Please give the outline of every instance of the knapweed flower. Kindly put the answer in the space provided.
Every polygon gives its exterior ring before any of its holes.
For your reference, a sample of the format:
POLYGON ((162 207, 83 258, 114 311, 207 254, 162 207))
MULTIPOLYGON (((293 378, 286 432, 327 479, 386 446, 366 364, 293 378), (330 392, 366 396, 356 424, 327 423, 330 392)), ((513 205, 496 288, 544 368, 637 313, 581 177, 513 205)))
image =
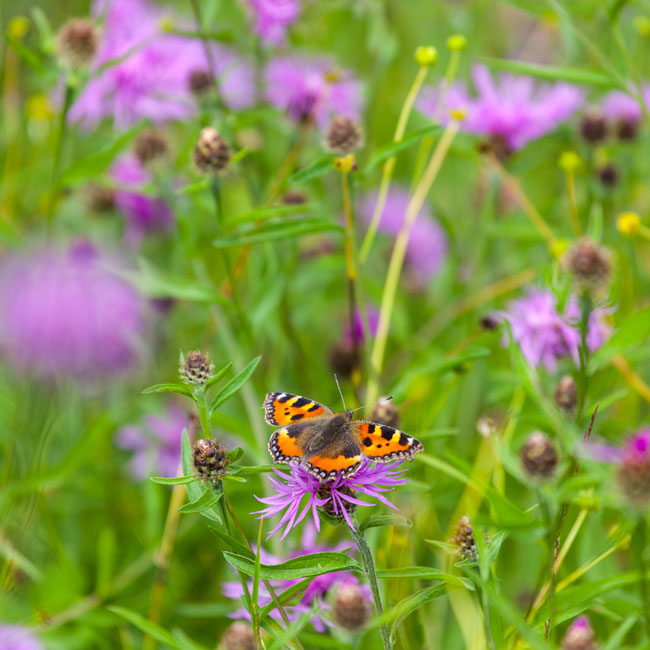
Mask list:
MULTIPOLYGON (((601 106, 602 113, 605 119, 612 124, 615 133, 620 140, 631 140, 635 138, 643 116, 643 110, 638 100, 630 94, 619 90, 615 90, 607 94, 602 101, 601 106)), ((646 104, 650 104, 650 86, 644 86, 642 90, 643 97, 646 104)))
POLYGON ((596 642, 594 633, 589 620, 586 616, 580 616, 570 625, 562 641, 562 650, 597 650, 598 646, 596 642))
MULTIPOLYGON (((564 314, 558 313, 556 305, 556 298, 552 292, 544 290, 529 290, 527 297, 510 302, 506 311, 502 313, 502 318, 510 324, 513 338, 519 345, 524 356, 531 365, 536 367, 541 365, 551 372, 555 370, 558 358, 570 356, 579 364, 580 333, 579 329, 580 313, 577 300, 574 295, 568 300, 564 314)), ((603 310, 597 309, 591 312, 587 329, 586 343, 590 352, 596 351, 609 335, 609 329, 602 321, 603 310)))
POLYGON ((339 115, 358 120, 361 113, 362 105, 361 84, 354 77, 350 71, 338 69, 334 61, 323 58, 313 59, 293 56, 276 58, 269 63, 265 71, 266 98, 274 107, 286 112, 291 119, 297 122, 303 122, 313 118, 321 129, 325 129, 333 116, 339 115))
POLYGON ((0 648, 3 650, 43 650, 44 646, 31 632, 28 628, 20 625, 0 624, 0 648))
POLYGON ((232 51, 218 43, 210 43, 212 63, 207 60, 205 48, 199 40, 186 38, 168 32, 163 29, 164 22, 175 21, 146 0, 95 0, 92 13, 103 20, 101 43, 90 70, 92 76, 69 112, 69 119, 88 129, 94 128, 103 118, 112 117, 116 128, 123 129, 143 118, 158 124, 169 120, 182 120, 190 117, 196 112, 196 101, 190 90, 190 77, 197 70, 207 70, 214 64, 217 84, 224 103, 232 109, 240 109, 250 106, 254 100, 254 74, 250 66, 232 51))
POLYGON ((139 424, 127 425, 121 428, 118 433, 116 443, 118 447, 134 452, 130 464, 130 473, 137 480, 141 480, 153 473, 159 476, 172 477, 176 476, 180 461, 180 452, 182 433, 190 424, 190 419, 187 413, 178 407, 170 406, 163 415, 147 414, 139 424))
POLYGON ((285 39, 288 27, 298 18, 301 9, 300 0, 243 0, 249 8, 254 18, 254 31, 264 42, 275 45, 282 43, 285 39))
MULTIPOLYGON (((447 246, 447 238, 442 228, 432 217, 427 205, 423 204, 411 230, 406 252, 406 274, 413 289, 422 289, 440 270, 446 258, 447 246)), ((410 199, 408 190, 398 187, 392 187, 388 193, 377 230, 395 237, 402 227, 410 199)), ((358 215, 364 223, 369 224, 375 209, 377 198, 376 194, 367 194, 358 201, 358 215)))
POLYGON ((0 267, 0 347, 16 370, 27 374, 53 378, 68 377, 84 382, 100 380, 110 375, 133 369, 142 356, 146 324, 146 303, 134 289, 115 273, 119 270, 118 260, 102 253, 89 242, 82 241, 63 249, 51 247, 30 249, 19 255, 9 257, 0 267))
POLYGON ((524 469, 526 473, 530 478, 539 479, 546 479, 552 476, 555 471, 558 460, 557 450, 549 438, 542 432, 537 431, 530 434, 526 439, 520 450, 519 455, 524 469))
POLYGON ((124 234, 124 241, 132 246, 138 246, 147 234, 168 232, 174 226, 174 217, 168 204, 163 198, 153 197, 142 192, 143 187, 150 183, 153 177, 151 171, 141 164, 135 155, 127 154, 117 159, 109 171, 117 186, 113 195, 115 204, 126 219, 124 234))
POLYGON ((283 512, 279 524, 268 533, 269 538, 284 526, 281 540, 310 513, 317 530, 320 531, 320 522, 318 508, 330 509, 336 517, 344 519, 349 526, 354 527, 346 506, 371 506, 375 504, 362 501, 353 494, 358 493, 377 500, 393 509, 397 509, 382 493, 390 491, 406 482, 404 475, 405 469, 398 469, 403 461, 386 464, 373 464, 365 459, 355 475, 349 478, 339 477, 328 483, 323 483, 312 475, 301 465, 291 464, 290 475, 274 469, 276 476, 269 479, 276 493, 268 497, 255 497, 268 507, 255 513, 267 518, 283 512), (322 489, 324 485, 328 488, 326 495, 322 489))
POLYGON ((451 84, 441 107, 438 102, 444 89, 424 88, 417 103, 418 108, 424 115, 443 122, 451 110, 461 109, 465 111, 465 116, 461 123, 461 130, 470 133, 488 136, 504 154, 519 150, 528 143, 552 131, 561 123, 569 119, 583 103, 584 92, 569 83, 537 84, 532 77, 506 74, 500 76, 495 82, 485 65, 477 64, 471 69, 477 95, 473 97, 468 94, 463 84, 451 84))

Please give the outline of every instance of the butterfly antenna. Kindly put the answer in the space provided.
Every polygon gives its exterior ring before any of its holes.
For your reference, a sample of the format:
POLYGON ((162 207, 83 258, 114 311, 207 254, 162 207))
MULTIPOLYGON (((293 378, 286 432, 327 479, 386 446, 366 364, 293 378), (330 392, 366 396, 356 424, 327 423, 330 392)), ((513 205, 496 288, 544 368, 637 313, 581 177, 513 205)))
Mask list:
POLYGON ((345 402, 343 394, 336 374, 334 374, 334 378, 341 398, 343 404, 344 410, 345 411, 347 411, 345 402))
POLYGON ((382 402, 388 401, 393 399, 393 396, 386 396, 388 397, 383 397, 375 402, 373 403, 364 405, 356 408, 349 412, 353 413, 358 410, 363 409, 369 406, 374 406, 372 405, 378 404, 382 402))

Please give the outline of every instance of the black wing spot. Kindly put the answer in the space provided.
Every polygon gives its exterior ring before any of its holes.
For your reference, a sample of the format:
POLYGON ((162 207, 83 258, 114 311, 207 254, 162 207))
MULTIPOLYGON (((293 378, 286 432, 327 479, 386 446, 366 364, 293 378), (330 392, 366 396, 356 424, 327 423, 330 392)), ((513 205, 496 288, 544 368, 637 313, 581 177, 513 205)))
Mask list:
POLYGON ((406 434, 402 432, 399 439, 399 444, 402 446, 408 446, 409 444, 409 438, 406 434))
POLYGON ((365 437, 367 438, 364 438, 362 442, 363 442, 364 446, 369 447, 372 445, 372 442, 370 438, 369 437, 365 437))
POLYGON ((382 444, 377 444, 377 447, 378 449, 382 447, 382 444))
POLYGON ((311 402, 311 400, 303 397, 301 397, 295 401, 292 405, 292 407, 296 408, 300 408, 311 402))
POLYGON ((302 419, 304 416, 304 414, 300 414, 300 413, 292 416, 291 419, 292 421, 296 421, 302 419))
POLYGON ((376 426, 377 425, 370 423, 372 424, 368 424, 368 433, 373 434, 375 430, 376 426))
POLYGON ((280 403, 284 403, 291 399, 292 395, 288 394, 286 394, 280 397, 279 397, 277 401, 280 403))
POLYGON ((312 412, 319 409, 321 405, 315 404, 307 410, 309 411, 307 412, 312 412))
POLYGON ((385 440, 390 441, 393 437, 395 430, 389 427, 382 426, 381 429, 381 435, 385 440))

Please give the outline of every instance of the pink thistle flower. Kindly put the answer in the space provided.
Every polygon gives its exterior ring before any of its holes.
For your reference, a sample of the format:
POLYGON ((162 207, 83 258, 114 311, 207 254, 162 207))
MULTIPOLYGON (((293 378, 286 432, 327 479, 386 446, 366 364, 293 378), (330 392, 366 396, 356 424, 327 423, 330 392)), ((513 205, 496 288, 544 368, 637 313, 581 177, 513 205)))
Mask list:
POLYGON ((460 108, 467 112, 461 124, 461 129, 466 132, 502 139, 510 151, 519 150, 528 143, 555 129, 557 125, 569 119, 580 107, 584 100, 584 92, 569 83, 538 84, 529 76, 501 75, 495 82, 484 64, 476 64, 471 71, 477 93, 476 97, 469 96, 462 83, 452 84, 442 105, 436 113, 442 89, 426 88, 417 103, 418 108, 425 116, 444 122, 451 110, 460 108))
POLYGON ((299 122, 307 120, 312 114, 319 127, 325 129, 333 115, 341 115, 358 121, 362 108, 361 85, 353 76, 350 71, 338 70, 333 61, 321 58, 317 59, 299 58, 295 56, 276 58, 269 63, 265 72, 266 98, 274 107, 286 112, 292 120, 299 122))
POLYGON ((244 0, 252 12, 254 19, 254 30, 261 40, 272 45, 278 45, 285 41, 287 29, 297 18, 301 9, 299 0, 244 0))
POLYGON ((20 625, 0 624, 0 648, 3 650, 44 650, 44 645, 33 634, 28 628, 20 625))

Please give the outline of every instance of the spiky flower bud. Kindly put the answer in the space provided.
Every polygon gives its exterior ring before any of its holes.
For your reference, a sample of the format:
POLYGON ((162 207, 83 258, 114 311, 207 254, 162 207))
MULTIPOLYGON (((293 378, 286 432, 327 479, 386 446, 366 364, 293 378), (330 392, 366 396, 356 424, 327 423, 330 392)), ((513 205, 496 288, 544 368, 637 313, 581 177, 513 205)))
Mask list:
POLYGON ((215 481, 221 478, 228 463, 228 459, 225 448, 214 441, 209 439, 198 439, 194 445, 192 453, 193 459, 193 465, 199 477, 215 481))
POLYGON ((465 560, 477 560, 477 551, 471 523, 468 516, 462 516, 456 527, 454 536, 449 542, 457 546, 457 553, 465 560))
POLYGON ((84 191, 86 204, 91 211, 98 213, 103 213, 112 211, 115 206, 115 195, 112 189, 93 182, 86 186, 84 191))
POLYGON ((333 604, 334 621, 341 627, 350 631, 356 631, 362 628, 368 621, 370 617, 371 611, 370 603, 366 599, 360 586, 355 583, 349 582, 342 584, 337 588, 333 604))
POLYGON ((168 150, 168 145, 164 136, 157 129, 146 129, 139 134, 135 140, 133 147, 135 155, 141 164, 145 165, 165 155, 168 150))
POLYGON ((611 270, 610 254, 607 250, 588 238, 582 238, 568 251, 566 259, 567 267, 581 285, 594 290, 602 289, 608 284, 611 270))
POLYGON ((198 97, 207 94, 214 84, 214 79, 206 69, 196 69, 191 71, 188 80, 188 86, 192 94, 198 97))
POLYGON ((587 617, 581 616, 570 625, 562 641, 562 650, 597 650, 598 646, 595 640, 595 636, 593 630, 587 617))
POLYGON ((199 171, 208 174, 216 174, 226 169, 230 159, 230 150, 228 145, 219 133, 212 127, 206 127, 201 130, 193 155, 194 163, 199 171))
POLYGON ((353 120, 347 117, 339 115, 333 118, 328 127, 325 136, 325 145, 331 151, 340 154, 348 154, 357 149, 361 146, 363 139, 363 134, 358 124, 353 120))
POLYGON ((197 386, 204 385, 212 375, 214 367, 209 361, 208 356, 197 350, 188 353, 186 357, 182 360, 179 370, 180 375, 184 382, 197 386))
POLYGON ((618 183, 619 177, 619 172, 617 167, 612 164, 607 164, 598 168, 597 172, 598 178, 601 184, 607 188, 611 188, 615 187, 618 183))
POLYGON ((568 414, 572 414, 575 408, 577 401, 577 389, 576 384, 572 376, 568 375, 564 375, 559 381, 555 389, 553 397, 554 401, 558 407, 568 414))
POLYGON ((400 421, 400 415, 399 411, 392 400, 386 399, 380 399, 373 407, 370 418, 374 422, 395 428, 398 428, 400 421))
POLYGON ((75 69, 86 66, 91 62, 96 52, 98 43, 97 30, 92 20, 85 18, 74 18, 67 21, 60 29, 57 36, 57 49, 60 59, 65 65, 75 69))
POLYGON ((580 133, 583 139, 590 144, 594 144, 603 140, 607 134, 607 124, 605 119, 600 110, 596 108, 592 108, 586 112, 580 123, 580 133))
POLYGON ((335 373, 340 377, 345 378, 349 378, 352 374, 360 366, 360 354, 359 350, 353 343, 346 340, 341 340, 334 345, 330 352, 330 364, 335 373))
POLYGON ((226 630, 221 640, 221 644, 225 650, 256 650, 256 644, 250 623, 243 621, 234 621, 226 630))
MULTIPOLYGON (((333 518, 343 520, 344 516, 340 509, 335 511, 335 502, 332 496, 332 488, 329 482, 321 483, 316 496, 320 499, 328 499, 326 503, 320 508, 324 513, 333 518)), ((355 514, 357 505, 341 498, 343 506, 350 517, 355 514)), ((355 498, 355 492, 345 485, 342 485, 336 488, 337 493, 355 498)))
POLYGON ((549 478, 554 472, 557 465, 558 459, 557 453, 555 447, 548 437, 543 432, 533 432, 528 437, 520 450, 520 458, 526 472, 531 477, 541 479, 549 478))

